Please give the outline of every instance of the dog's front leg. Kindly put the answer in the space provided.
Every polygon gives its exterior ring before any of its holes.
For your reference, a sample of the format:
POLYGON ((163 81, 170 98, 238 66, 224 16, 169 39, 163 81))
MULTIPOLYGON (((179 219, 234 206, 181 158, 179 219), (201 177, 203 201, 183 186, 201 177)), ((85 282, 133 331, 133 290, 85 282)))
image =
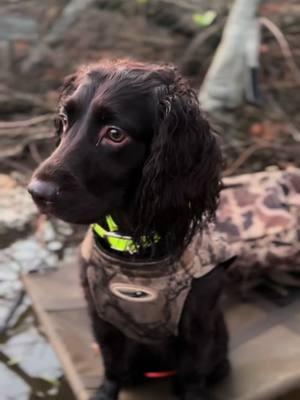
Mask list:
POLYGON ((180 400, 212 400, 213 398, 208 392, 206 387, 207 379, 207 370, 213 347, 213 339, 209 337, 208 332, 204 332, 198 337, 199 341, 195 342, 193 341, 184 343, 183 346, 176 377, 174 383, 175 387, 175 391, 179 397, 180 400))
POLYGON ((192 287, 190 294, 186 302, 184 311, 181 320, 178 345, 180 350, 178 360, 177 375, 175 382, 180 400, 208 400, 213 399, 212 395, 207 392, 207 383, 218 380, 224 377, 229 372, 228 353, 228 336, 226 327, 219 303, 224 273, 223 268, 217 268, 202 278, 194 281, 192 287))
POLYGON ((102 358, 105 370, 105 377, 103 383, 97 391, 92 400, 117 400, 121 387, 125 385, 137 383, 142 375, 138 368, 134 368, 137 355, 138 347, 136 343, 124 335, 118 330, 110 324, 99 318, 95 311, 91 313, 94 335, 99 345, 102 358))
POLYGON ((120 365, 118 362, 122 356, 122 350, 119 343, 114 346, 115 340, 113 335, 110 341, 108 337, 104 334, 110 332, 105 328, 106 324, 101 321, 93 320, 94 335, 97 342, 99 346, 101 353, 102 360, 104 365, 105 371, 104 379, 101 385, 97 390, 90 400, 117 400, 121 386, 122 374, 120 370, 120 365), (120 358, 116 357, 115 353, 118 349, 120 358), (101 326, 104 327, 100 335, 101 326))

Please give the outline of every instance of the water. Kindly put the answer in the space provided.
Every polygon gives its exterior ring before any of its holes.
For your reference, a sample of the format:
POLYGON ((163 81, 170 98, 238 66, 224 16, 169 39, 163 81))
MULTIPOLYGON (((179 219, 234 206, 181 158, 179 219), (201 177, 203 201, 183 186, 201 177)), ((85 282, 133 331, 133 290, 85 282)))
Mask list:
POLYGON ((25 303, 22 307, 22 312, 18 315, 11 328, 7 331, 5 335, 0 336, 0 391, 2 400, 25 400, 42 399, 73 400, 73 396, 69 387, 63 375, 63 371, 55 354, 44 336, 39 332, 35 318, 30 306, 28 307, 29 300, 26 298, 25 303))
MULTIPOLYGON (((54 352, 40 329, 31 307, 30 299, 26 296, 14 314, 5 333, 0 336, 0 400, 26 400, 39 399, 74 400, 73 395, 64 377, 62 368, 54 352)), ((0 243, 0 325, 3 323, 16 298, 22 289, 22 285, 19 273, 34 270, 53 268, 57 266, 59 259, 64 258, 74 257, 74 244, 66 243, 73 230, 65 224, 59 224, 57 230, 50 221, 44 221, 36 233, 22 238, 18 238, 12 243, 0 243)))

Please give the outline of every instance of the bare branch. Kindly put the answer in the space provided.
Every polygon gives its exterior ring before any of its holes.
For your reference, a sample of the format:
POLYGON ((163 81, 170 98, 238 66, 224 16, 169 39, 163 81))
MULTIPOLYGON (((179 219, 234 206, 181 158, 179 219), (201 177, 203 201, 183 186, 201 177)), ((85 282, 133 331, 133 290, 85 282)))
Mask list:
POLYGON ((192 59, 195 57, 195 53, 213 36, 217 34, 218 32, 222 30, 222 27, 224 23, 224 21, 223 20, 210 26, 204 30, 200 31, 191 42, 185 51, 182 57, 179 61, 178 64, 182 67, 180 68, 184 68, 187 63, 192 59))
POLYGON ((223 175, 225 176, 229 176, 234 174, 238 169, 240 167, 258 150, 263 148, 270 147, 270 144, 263 143, 259 142, 258 143, 256 142, 251 146, 244 151, 232 164, 229 168, 225 170, 223 175))
POLYGON ((9 122, 4 121, 0 121, 0 130, 4 129, 8 129, 22 128, 29 127, 35 125, 37 125, 43 122, 48 122, 52 120, 55 114, 48 114, 44 115, 31 118, 26 120, 9 122))
POLYGON ((294 75, 296 80, 300 83, 300 72, 294 59, 288 42, 286 38, 283 33, 276 24, 267 18, 266 17, 262 17, 260 18, 259 19, 260 23, 264 26, 273 34, 279 45, 282 52, 291 71, 294 75))

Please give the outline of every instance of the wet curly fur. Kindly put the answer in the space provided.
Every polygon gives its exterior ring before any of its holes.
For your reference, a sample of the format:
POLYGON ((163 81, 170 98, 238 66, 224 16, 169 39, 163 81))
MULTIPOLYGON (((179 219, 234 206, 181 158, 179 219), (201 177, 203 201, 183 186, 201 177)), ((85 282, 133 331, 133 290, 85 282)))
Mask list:
MULTIPOLYGON (((204 229, 207 222, 213 218, 217 206, 220 186, 221 155, 216 137, 200 110, 196 94, 173 66, 158 65, 123 60, 113 62, 107 61, 85 67, 66 79, 60 96, 59 115, 56 122, 58 146, 54 152, 35 172, 32 180, 47 187, 52 199, 45 199, 45 194, 33 195, 40 209, 69 222, 86 224, 102 221, 109 212, 117 220, 121 230, 132 235, 137 242, 142 235, 149 237, 157 232, 162 238, 153 256, 171 255, 176 259, 187 246, 196 231, 204 229), (102 132, 110 132, 108 127, 121 128, 123 142, 116 142, 102 132)), ((166 337, 164 342, 157 346, 143 345, 128 338, 110 324, 99 318, 88 290, 84 268, 82 277, 96 340, 100 345, 106 370, 105 381, 94 397, 98 400, 117 400, 119 390, 123 385, 142 382, 144 371, 167 369, 175 369, 174 389, 181 400, 207 400, 211 398, 207 390, 207 383, 222 377, 228 372, 227 349, 227 332, 219 305, 219 301, 223 280, 224 266, 220 266, 204 277, 194 281, 183 311, 177 337, 166 337)), ((138 257, 149 257, 145 252, 138 257)))

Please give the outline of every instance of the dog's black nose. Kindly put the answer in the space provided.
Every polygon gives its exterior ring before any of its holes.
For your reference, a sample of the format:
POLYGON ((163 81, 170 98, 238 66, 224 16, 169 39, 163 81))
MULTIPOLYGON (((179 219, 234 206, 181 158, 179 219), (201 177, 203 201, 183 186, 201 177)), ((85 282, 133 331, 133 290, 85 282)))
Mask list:
POLYGON ((59 187, 55 184, 51 182, 35 179, 33 179, 30 183, 27 189, 28 191, 36 202, 40 203, 47 202, 53 202, 57 197, 59 193, 59 187))

